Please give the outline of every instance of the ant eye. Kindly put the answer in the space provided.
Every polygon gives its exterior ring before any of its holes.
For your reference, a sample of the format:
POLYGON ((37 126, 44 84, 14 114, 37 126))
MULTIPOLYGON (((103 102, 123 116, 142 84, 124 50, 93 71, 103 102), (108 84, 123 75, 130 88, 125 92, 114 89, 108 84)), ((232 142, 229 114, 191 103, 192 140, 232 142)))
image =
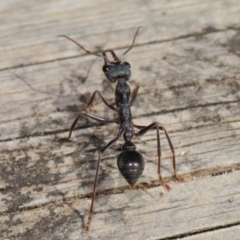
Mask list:
POLYGON ((129 67, 130 68, 131 68, 130 64, 128 62, 124 62, 123 64, 129 67))
POLYGON ((106 65, 105 64, 102 68, 102 70, 105 74, 109 69, 110 68, 106 65))

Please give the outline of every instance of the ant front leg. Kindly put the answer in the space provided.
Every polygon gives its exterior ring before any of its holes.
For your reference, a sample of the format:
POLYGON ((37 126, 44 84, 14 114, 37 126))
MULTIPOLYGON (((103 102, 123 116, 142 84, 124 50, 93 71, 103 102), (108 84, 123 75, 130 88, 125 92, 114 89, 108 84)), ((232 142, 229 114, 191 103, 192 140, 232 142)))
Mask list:
POLYGON ((114 111, 118 112, 117 111, 117 109, 105 99, 102 95, 100 91, 96 90, 93 94, 86 107, 86 112, 87 112, 89 111, 92 106, 93 108, 93 101, 95 97, 96 94, 98 94, 107 107, 108 107, 114 111))
POLYGON ((71 136, 73 129, 74 131, 75 126, 78 121, 82 116, 90 118, 102 123, 116 123, 118 120, 118 118, 117 118, 110 120, 105 119, 89 114, 85 112, 81 112, 74 121, 71 126, 71 128, 70 128, 68 137, 60 137, 57 135, 55 135, 55 139, 58 140, 69 140, 71 136))
POLYGON ((132 94, 132 98, 130 102, 130 106, 132 106, 135 102, 138 92, 139 88, 139 86, 135 86, 137 87, 133 90, 132 94))
POLYGON ((156 129, 157 137, 157 143, 158 161, 158 170, 159 180, 167 190, 171 190, 170 186, 165 183, 161 175, 161 153, 160 136, 159 129, 163 131, 168 141, 168 143, 170 147, 172 155, 172 161, 174 173, 174 178, 178 179, 176 169, 175 153, 174 148, 171 141, 169 136, 165 128, 161 126, 159 126, 159 124, 155 122, 156 123, 153 123, 148 126, 142 126, 134 124, 133 123, 133 127, 140 129, 142 129, 137 133, 135 133, 135 136, 141 136, 145 134, 147 132, 152 129, 156 129))
POLYGON ((89 213, 88 219, 87 223, 85 227, 85 232, 88 232, 89 230, 90 225, 92 218, 93 212, 93 208, 96 195, 97 189, 97 183, 98 175, 100 164, 102 154, 117 141, 122 134, 123 133, 123 129, 120 129, 116 137, 103 147, 98 153, 98 159, 96 172, 95 177, 93 189, 92 196, 92 198, 89 213))

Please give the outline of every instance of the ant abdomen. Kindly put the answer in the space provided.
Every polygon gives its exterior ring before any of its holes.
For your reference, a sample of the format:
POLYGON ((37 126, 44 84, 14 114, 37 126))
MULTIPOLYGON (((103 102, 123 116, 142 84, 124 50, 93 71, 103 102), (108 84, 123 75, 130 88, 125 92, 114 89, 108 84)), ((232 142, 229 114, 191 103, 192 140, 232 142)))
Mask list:
POLYGON ((119 154, 117 161, 118 168, 121 173, 128 183, 132 186, 136 183, 139 177, 141 176, 144 169, 145 163, 143 157, 138 151, 134 150, 126 150, 122 152, 119 154))

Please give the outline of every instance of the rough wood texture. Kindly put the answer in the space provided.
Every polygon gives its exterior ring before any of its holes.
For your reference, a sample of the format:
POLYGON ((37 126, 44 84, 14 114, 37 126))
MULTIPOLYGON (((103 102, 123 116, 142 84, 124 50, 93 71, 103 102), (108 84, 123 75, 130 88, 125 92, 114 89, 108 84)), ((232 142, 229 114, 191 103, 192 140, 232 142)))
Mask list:
MULTIPOLYGON (((240 191, 240 146, 240 1, 158 1, 70 1, 23 1, 0 1, 1 30, 0 43, 0 67, 1 71, 0 86, 0 235, 1 239, 185 239, 239 239, 240 191), (109 101, 114 102, 114 86, 107 82, 101 70, 102 59, 86 55, 72 43, 55 36, 65 33, 77 40, 88 49, 97 50, 113 48, 120 54, 130 45, 136 27, 144 25, 137 39, 135 48, 124 58, 131 64, 133 76, 129 83, 133 89, 135 85, 140 85, 140 91, 132 110, 135 123, 147 125, 156 120, 168 130, 176 151, 178 173, 185 178, 185 182, 172 182, 171 153, 165 137, 161 134, 162 154, 162 173, 173 189, 167 193, 157 182, 156 135, 153 131, 133 141, 144 156, 147 165, 137 188, 129 190, 126 182, 117 169, 116 160, 123 139, 105 153, 102 160, 98 186, 98 193, 90 233, 84 236, 83 230, 87 220, 91 193, 96 166, 97 151, 115 136, 117 125, 100 126, 93 121, 80 119, 71 142, 54 142, 54 134, 66 135, 71 124, 78 112, 84 109, 92 92, 98 88, 109 101)), ((109 118, 115 115, 97 98, 91 112, 98 116, 109 118)))

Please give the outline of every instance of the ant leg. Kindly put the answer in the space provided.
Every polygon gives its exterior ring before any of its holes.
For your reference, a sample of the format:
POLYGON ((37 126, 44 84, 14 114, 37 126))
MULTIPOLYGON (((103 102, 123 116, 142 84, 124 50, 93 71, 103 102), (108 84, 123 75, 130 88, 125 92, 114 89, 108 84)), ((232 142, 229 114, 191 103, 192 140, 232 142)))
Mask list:
POLYGON ((134 103, 136 99, 138 93, 139 87, 140 86, 135 86, 137 87, 133 90, 132 94, 132 98, 130 102, 130 106, 132 106, 134 103))
POLYGON ((93 189, 92 196, 92 198, 89 213, 88 220, 85 228, 85 232, 88 232, 89 230, 90 225, 93 213, 93 208, 96 195, 97 189, 97 185, 98 173, 100 165, 101 157, 105 150, 112 146, 119 138, 122 134, 123 133, 123 129, 120 129, 116 137, 103 147, 98 153, 98 159, 96 172, 95 177, 93 189))
POLYGON ((71 128, 70 128, 68 137, 61 137, 61 138, 57 135, 55 135, 55 139, 58 140, 69 140, 71 136, 72 132, 74 129, 74 128, 80 117, 85 116, 83 117, 88 117, 95 120, 99 122, 106 123, 116 123, 118 120, 118 118, 117 118, 110 120, 105 119, 89 114, 85 112, 81 112, 74 121, 71 126, 71 128))
POLYGON ((89 111, 92 106, 93 108, 93 101, 95 97, 96 93, 97 94, 101 97, 102 101, 106 104, 105 105, 114 111, 118 112, 117 111, 117 109, 105 99, 102 95, 100 91, 96 90, 93 94, 86 107, 86 112, 87 112, 89 111))
POLYGON ((178 179, 176 169, 175 153, 174 148, 171 141, 169 136, 165 128, 161 126, 159 126, 159 124, 155 122, 156 123, 153 123, 148 126, 142 126, 134 124, 132 125, 135 127, 142 130, 137 133, 134 135, 139 136, 144 135, 145 133, 152 129, 156 129, 157 131, 157 140, 158 158, 158 168, 159 180, 164 186, 167 190, 168 190, 172 189, 164 182, 160 172, 161 160, 161 153, 160 138, 159 129, 163 131, 166 137, 171 150, 172 155, 172 159, 174 174, 174 178, 178 179))

